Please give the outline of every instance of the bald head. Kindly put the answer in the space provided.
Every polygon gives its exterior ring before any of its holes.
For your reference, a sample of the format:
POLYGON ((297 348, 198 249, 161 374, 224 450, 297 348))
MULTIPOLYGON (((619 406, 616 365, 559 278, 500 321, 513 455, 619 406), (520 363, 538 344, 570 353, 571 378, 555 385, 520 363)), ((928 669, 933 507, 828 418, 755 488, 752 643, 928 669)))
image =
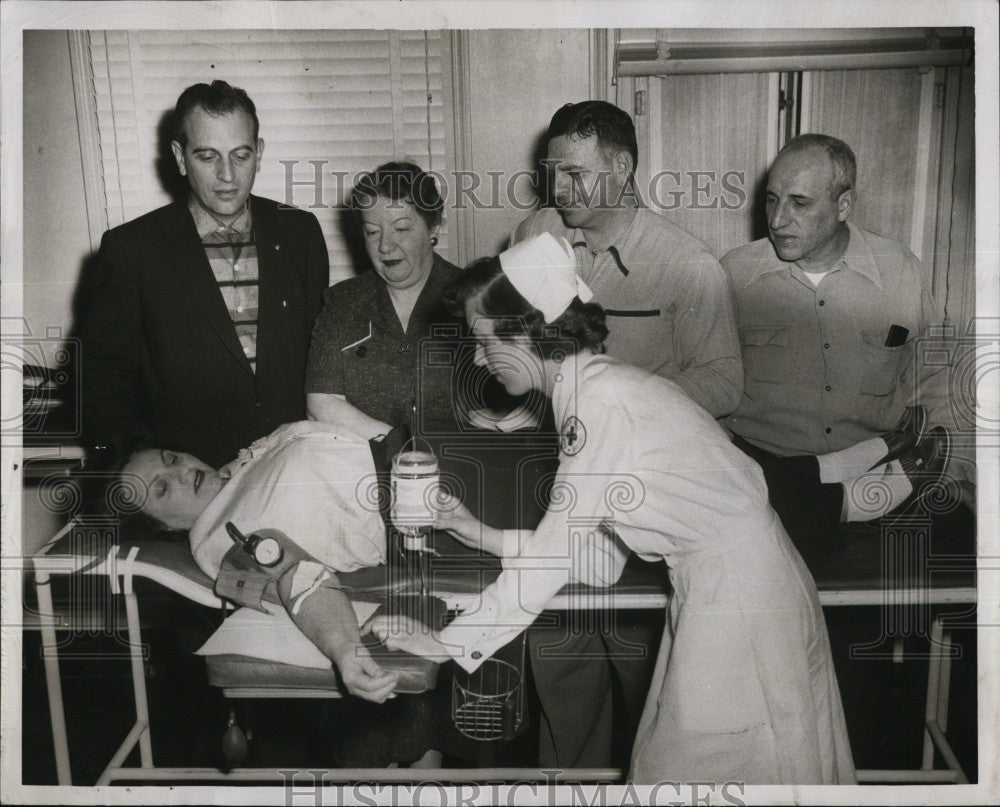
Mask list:
POLYGON ((817 162, 822 162, 824 156, 829 163, 831 171, 830 193, 834 199, 846 191, 854 190, 856 182, 856 158, 850 146, 843 141, 827 135, 810 133, 797 136, 788 142, 778 153, 775 164, 784 156, 805 152, 809 154, 809 158, 817 162))
POLYGON ((766 204, 770 239, 779 258, 796 264, 806 271, 822 271, 831 267, 846 251, 848 240, 847 221, 853 209, 855 198, 854 184, 855 174, 853 152, 841 141, 821 135, 806 135, 792 140, 778 155, 768 175, 766 204))

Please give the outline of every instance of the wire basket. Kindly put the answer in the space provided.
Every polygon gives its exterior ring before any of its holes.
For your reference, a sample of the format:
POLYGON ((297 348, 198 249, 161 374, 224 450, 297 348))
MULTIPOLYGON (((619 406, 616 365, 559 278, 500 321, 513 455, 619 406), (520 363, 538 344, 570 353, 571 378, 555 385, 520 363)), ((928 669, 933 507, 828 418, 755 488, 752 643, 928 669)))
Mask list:
POLYGON ((452 719, 457 730, 466 737, 480 741, 512 740, 524 721, 525 704, 522 669, 504 660, 489 658, 473 674, 456 667, 453 681, 452 702, 452 719))

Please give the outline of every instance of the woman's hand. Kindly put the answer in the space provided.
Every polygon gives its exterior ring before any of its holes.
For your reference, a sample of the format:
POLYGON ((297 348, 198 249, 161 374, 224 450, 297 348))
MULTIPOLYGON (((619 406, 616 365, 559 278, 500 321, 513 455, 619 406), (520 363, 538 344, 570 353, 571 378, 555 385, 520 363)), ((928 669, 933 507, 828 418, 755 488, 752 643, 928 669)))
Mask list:
POLYGON ((398 682, 399 676, 398 672, 390 672, 380 667, 371 657, 367 648, 363 644, 347 645, 335 652, 333 660, 336 665, 345 686, 352 695, 377 703, 381 703, 394 696, 393 692, 398 682))
POLYGON ((434 527, 439 530, 447 531, 468 547, 476 549, 480 549, 480 537, 483 525, 472 514, 459 498, 450 493, 443 486, 438 488, 435 501, 436 509, 436 515, 434 527))
POLYGON ((446 660, 451 658, 445 646, 440 641, 438 633, 430 630, 420 622, 399 615, 387 616, 375 616, 369 623, 371 630, 389 650, 399 650, 434 660, 446 660))
POLYGON ((436 503, 437 511, 434 528, 448 532, 466 546, 475 550, 488 552, 499 557, 503 552, 503 532, 484 524, 476 518, 461 501, 442 486, 438 488, 436 503))

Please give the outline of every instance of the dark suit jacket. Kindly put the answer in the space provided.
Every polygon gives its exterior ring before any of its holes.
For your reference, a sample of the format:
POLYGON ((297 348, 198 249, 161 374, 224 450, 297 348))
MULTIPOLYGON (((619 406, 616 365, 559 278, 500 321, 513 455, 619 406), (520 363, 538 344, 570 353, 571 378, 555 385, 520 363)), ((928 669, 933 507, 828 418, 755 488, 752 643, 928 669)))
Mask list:
POLYGON ((328 251, 315 215, 251 195, 252 213, 258 250, 259 308, 256 375, 245 357, 186 204, 175 202, 105 233, 95 267, 93 291, 82 325, 83 348, 82 373, 84 421, 90 446, 105 446, 118 453, 129 450, 137 440, 188 452, 217 467, 234 458, 239 450, 282 423, 305 418, 304 375, 311 328, 329 279, 328 251))

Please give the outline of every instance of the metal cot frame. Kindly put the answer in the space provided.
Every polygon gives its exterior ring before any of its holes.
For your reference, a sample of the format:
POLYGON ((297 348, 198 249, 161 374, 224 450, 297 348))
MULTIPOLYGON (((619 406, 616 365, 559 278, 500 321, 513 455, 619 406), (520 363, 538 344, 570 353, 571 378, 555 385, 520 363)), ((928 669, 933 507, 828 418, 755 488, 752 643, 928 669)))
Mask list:
MULTIPOLYGON (((91 556, 51 555, 48 551, 74 526, 72 522, 59 531, 32 560, 40 614, 40 630, 58 784, 72 785, 58 652, 57 627, 50 584, 52 576, 80 573, 107 577, 113 594, 124 597, 136 720, 96 783, 99 787, 117 780, 250 782, 286 781, 288 768, 236 768, 225 772, 215 768, 157 767, 153 759, 138 600, 131 583, 136 576, 152 580, 200 604, 222 608, 224 604, 208 586, 200 585, 174 570, 138 559, 135 547, 124 557, 116 544, 103 559, 91 556), (123 764, 138 745, 140 765, 132 768, 123 764)), ((947 739, 951 660, 951 629, 941 613, 932 620, 930 636, 931 647, 925 703, 923 752, 920 770, 858 770, 858 783, 918 783, 947 782, 963 784, 969 783, 947 739), (946 768, 935 768, 935 751, 940 753, 946 768)), ((393 769, 345 769, 309 770, 331 784, 358 781, 399 782, 425 780, 431 775, 438 782, 469 782, 473 781, 616 782, 622 777, 619 769, 572 769, 553 781, 552 772, 533 768, 449 769, 425 770, 393 769)), ((965 586, 886 589, 881 586, 867 589, 829 588, 818 592, 823 607, 897 605, 919 601, 919 605, 976 604, 976 587, 965 586)), ((231 697, 248 698, 301 697, 323 698, 340 697, 339 691, 243 687, 222 692, 231 697)), ((633 592, 617 590, 614 596, 615 607, 625 609, 664 609, 668 599, 666 592, 633 592)), ((588 598, 562 593, 550 604, 550 610, 568 610, 585 606, 588 598)), ((902 644, 898 639, 895 652, 901 656, 902 644)))

